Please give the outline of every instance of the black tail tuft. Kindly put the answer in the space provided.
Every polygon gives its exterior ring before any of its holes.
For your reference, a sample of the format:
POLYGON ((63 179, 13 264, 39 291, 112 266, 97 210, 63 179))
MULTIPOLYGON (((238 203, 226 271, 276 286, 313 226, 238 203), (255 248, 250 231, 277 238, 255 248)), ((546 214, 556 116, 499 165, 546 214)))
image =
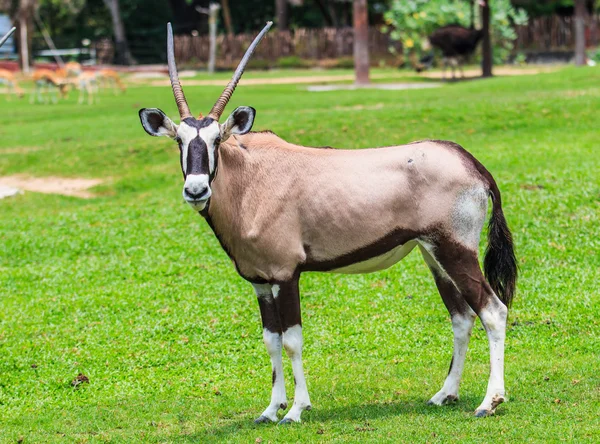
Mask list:
POLYGON ((491 191, 493 204, 492 216, 489 221, 488 238, 488 245, 485 253, 484 264, 484 269, 485 275, 491 287, 496 294, 507 307, 511 305, 515 292, 518 273, 518 266, 514 251, 512 236, 502 210, 500 194, 498 189, 493 183, 491 191))

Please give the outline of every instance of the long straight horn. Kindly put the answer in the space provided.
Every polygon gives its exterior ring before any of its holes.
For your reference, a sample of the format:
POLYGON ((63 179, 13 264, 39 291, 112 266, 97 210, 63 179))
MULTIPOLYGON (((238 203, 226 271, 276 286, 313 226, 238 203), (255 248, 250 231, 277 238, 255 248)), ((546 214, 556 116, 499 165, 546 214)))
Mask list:
POLYGON ((247 64, 255 49, 264 36, 272 25, 273 21, 269 21, 263 29, 254 40, 247 50, 244 56, 240 62, 232 78, 215 104, 212 108, 208 116, 218 121, 233 93, 242 75, 247 64))
POLYGON ((169 74, 173 92, 180 116, 182 120, 188 117, 192 117, 192 116, 180 83, 178 76, 177 68, 175 62, 174 52, 173 33, 170 21, 167 25, 167 54, 169 74))

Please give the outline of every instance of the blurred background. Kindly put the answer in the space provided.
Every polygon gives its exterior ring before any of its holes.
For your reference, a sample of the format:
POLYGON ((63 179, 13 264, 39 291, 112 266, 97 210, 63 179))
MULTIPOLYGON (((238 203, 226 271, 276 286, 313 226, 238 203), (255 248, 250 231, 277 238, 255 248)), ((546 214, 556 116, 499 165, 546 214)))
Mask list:
POLYGON ((113 0, 1 0, 0 5, 0 32, 4 33, 14 24, 18 31, 1 50, 2 68, 16 70, 17 65, 28 72, 34 64, 75 61, 90 66, 111 64, 131 67, 165 63, 165 23, 172 20, 177 37, 178 63, 185 68, 206 69, 210 61, 211 21, 215 27, 216 69, 232 69, 256 32, 269 20, 275 20, 276 30, 269 33, 251 63, 251 68, 353 68, 354 27, 362 25, 353 20, 355 8, 366 17, 361 23, 369 29, 357 37, 366 39, 372 66, 415 67, 441 64, 441 59, 430 62, 428 38, 437 28, 452 24, 482 30, 490 39, 482 38, 482 53, 474 51, 473 64, 489 57, 488 63, 539 63, 574 61, 578 38, 583 39, 579 63, 598 60, 598 52, 593 49, 598 45, 598 4, 593 0, 445 0, 414 1, 384 0, 359 1, 345 0, 113 0))

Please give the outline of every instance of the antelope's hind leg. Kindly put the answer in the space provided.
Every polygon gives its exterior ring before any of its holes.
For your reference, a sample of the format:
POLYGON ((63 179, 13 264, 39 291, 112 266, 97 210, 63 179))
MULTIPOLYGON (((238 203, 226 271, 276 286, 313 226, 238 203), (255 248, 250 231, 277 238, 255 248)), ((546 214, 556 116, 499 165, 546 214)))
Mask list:
POLYGON ((446 273, 424 247, 420 245, 421 252, 434 277, 439 292, 445 305, 451 316, 454 339, 454 348, 449 370, 443 386, 427 403, 431 405, 443 405, 455 402, 459 397, 459 388, 470 338, 476 314, 467 303, 446 273))
POLYGON ((281 323, 273 295, 271 284, 253 284, 258 300, 263 326, 263 340, 271 360, 272 368, 272 391, 270 404, 254 423, 261 423, 276 422, 278 419, 277 414, 280 409, 287 409, 287 402, 283 371, 282 356, 282 350, 283 344, 281 323))
POLYGON ((486 394, 482 404, 475 410, 475 415, 479 417, 492 415, 498 405, 505 401, 504 371, 504 350, 506 323, 508 310, 493 291, 483 274, 479 265, 477 250, 468 248, 460 243, 448 240, 438 242, 434 245, 423 245, 427 251, 445 272, 473 311, 478 315, 486 331, 490 349, 490 375, 486 394))

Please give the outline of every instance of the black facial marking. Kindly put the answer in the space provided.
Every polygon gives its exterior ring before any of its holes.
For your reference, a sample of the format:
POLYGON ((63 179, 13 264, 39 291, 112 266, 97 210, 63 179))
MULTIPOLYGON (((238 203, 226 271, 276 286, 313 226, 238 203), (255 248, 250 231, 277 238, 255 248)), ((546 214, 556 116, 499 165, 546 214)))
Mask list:
POLYGON ((186 174, 184 173, 183 162, 183 148, 181 139, 178 137, 177 136, 176 141, 177 141, 180 153, 180 165, 184 180, 185 180, 186 174))
POLYGON ((192 117, 188 117, 184 119, 183 118, 183 122, 192 127, 199 129, 207 127, 215 121, 215 120, 209 117, 201 118, 203 119, 198 120, 192 117))
POLYGON ((216 137, 218 138, 215 140, 214 153, 214 170, 210 173, 209 178, 209 182, 212 182, 213 180, 216 176, 218 170, 219 150, 220 137, 216 137))
POLYGON ((198 136, 191 140, 188 146, 187 159, 187 166, 186 175, 195 174, 209 174, 209 160, 207 147, 204 141, 198 136))
MULTIPOLYGON (((216 171, 210 173, 208 151, 206 143, 198 136, 191 141, 188 146, 187 159, 187 168, 183 178, 190 174, 206 174, 210 176, 210 180, 213 179, 216 171)), ((189 117, 182 120, 184 122, 189 126, 198 130, 210 126, 215 120, 209 117, 198 120, 192 117, 189 117)), ((220 139, 218 136, 215 142, 215 170, 216 170, 217 154, 217 146, 220 139)), ((183 152, 181 155, 182 172, 183 170, 183 152)), ((180 142, 180 151, 183 151, 182 147, 180 142)))

